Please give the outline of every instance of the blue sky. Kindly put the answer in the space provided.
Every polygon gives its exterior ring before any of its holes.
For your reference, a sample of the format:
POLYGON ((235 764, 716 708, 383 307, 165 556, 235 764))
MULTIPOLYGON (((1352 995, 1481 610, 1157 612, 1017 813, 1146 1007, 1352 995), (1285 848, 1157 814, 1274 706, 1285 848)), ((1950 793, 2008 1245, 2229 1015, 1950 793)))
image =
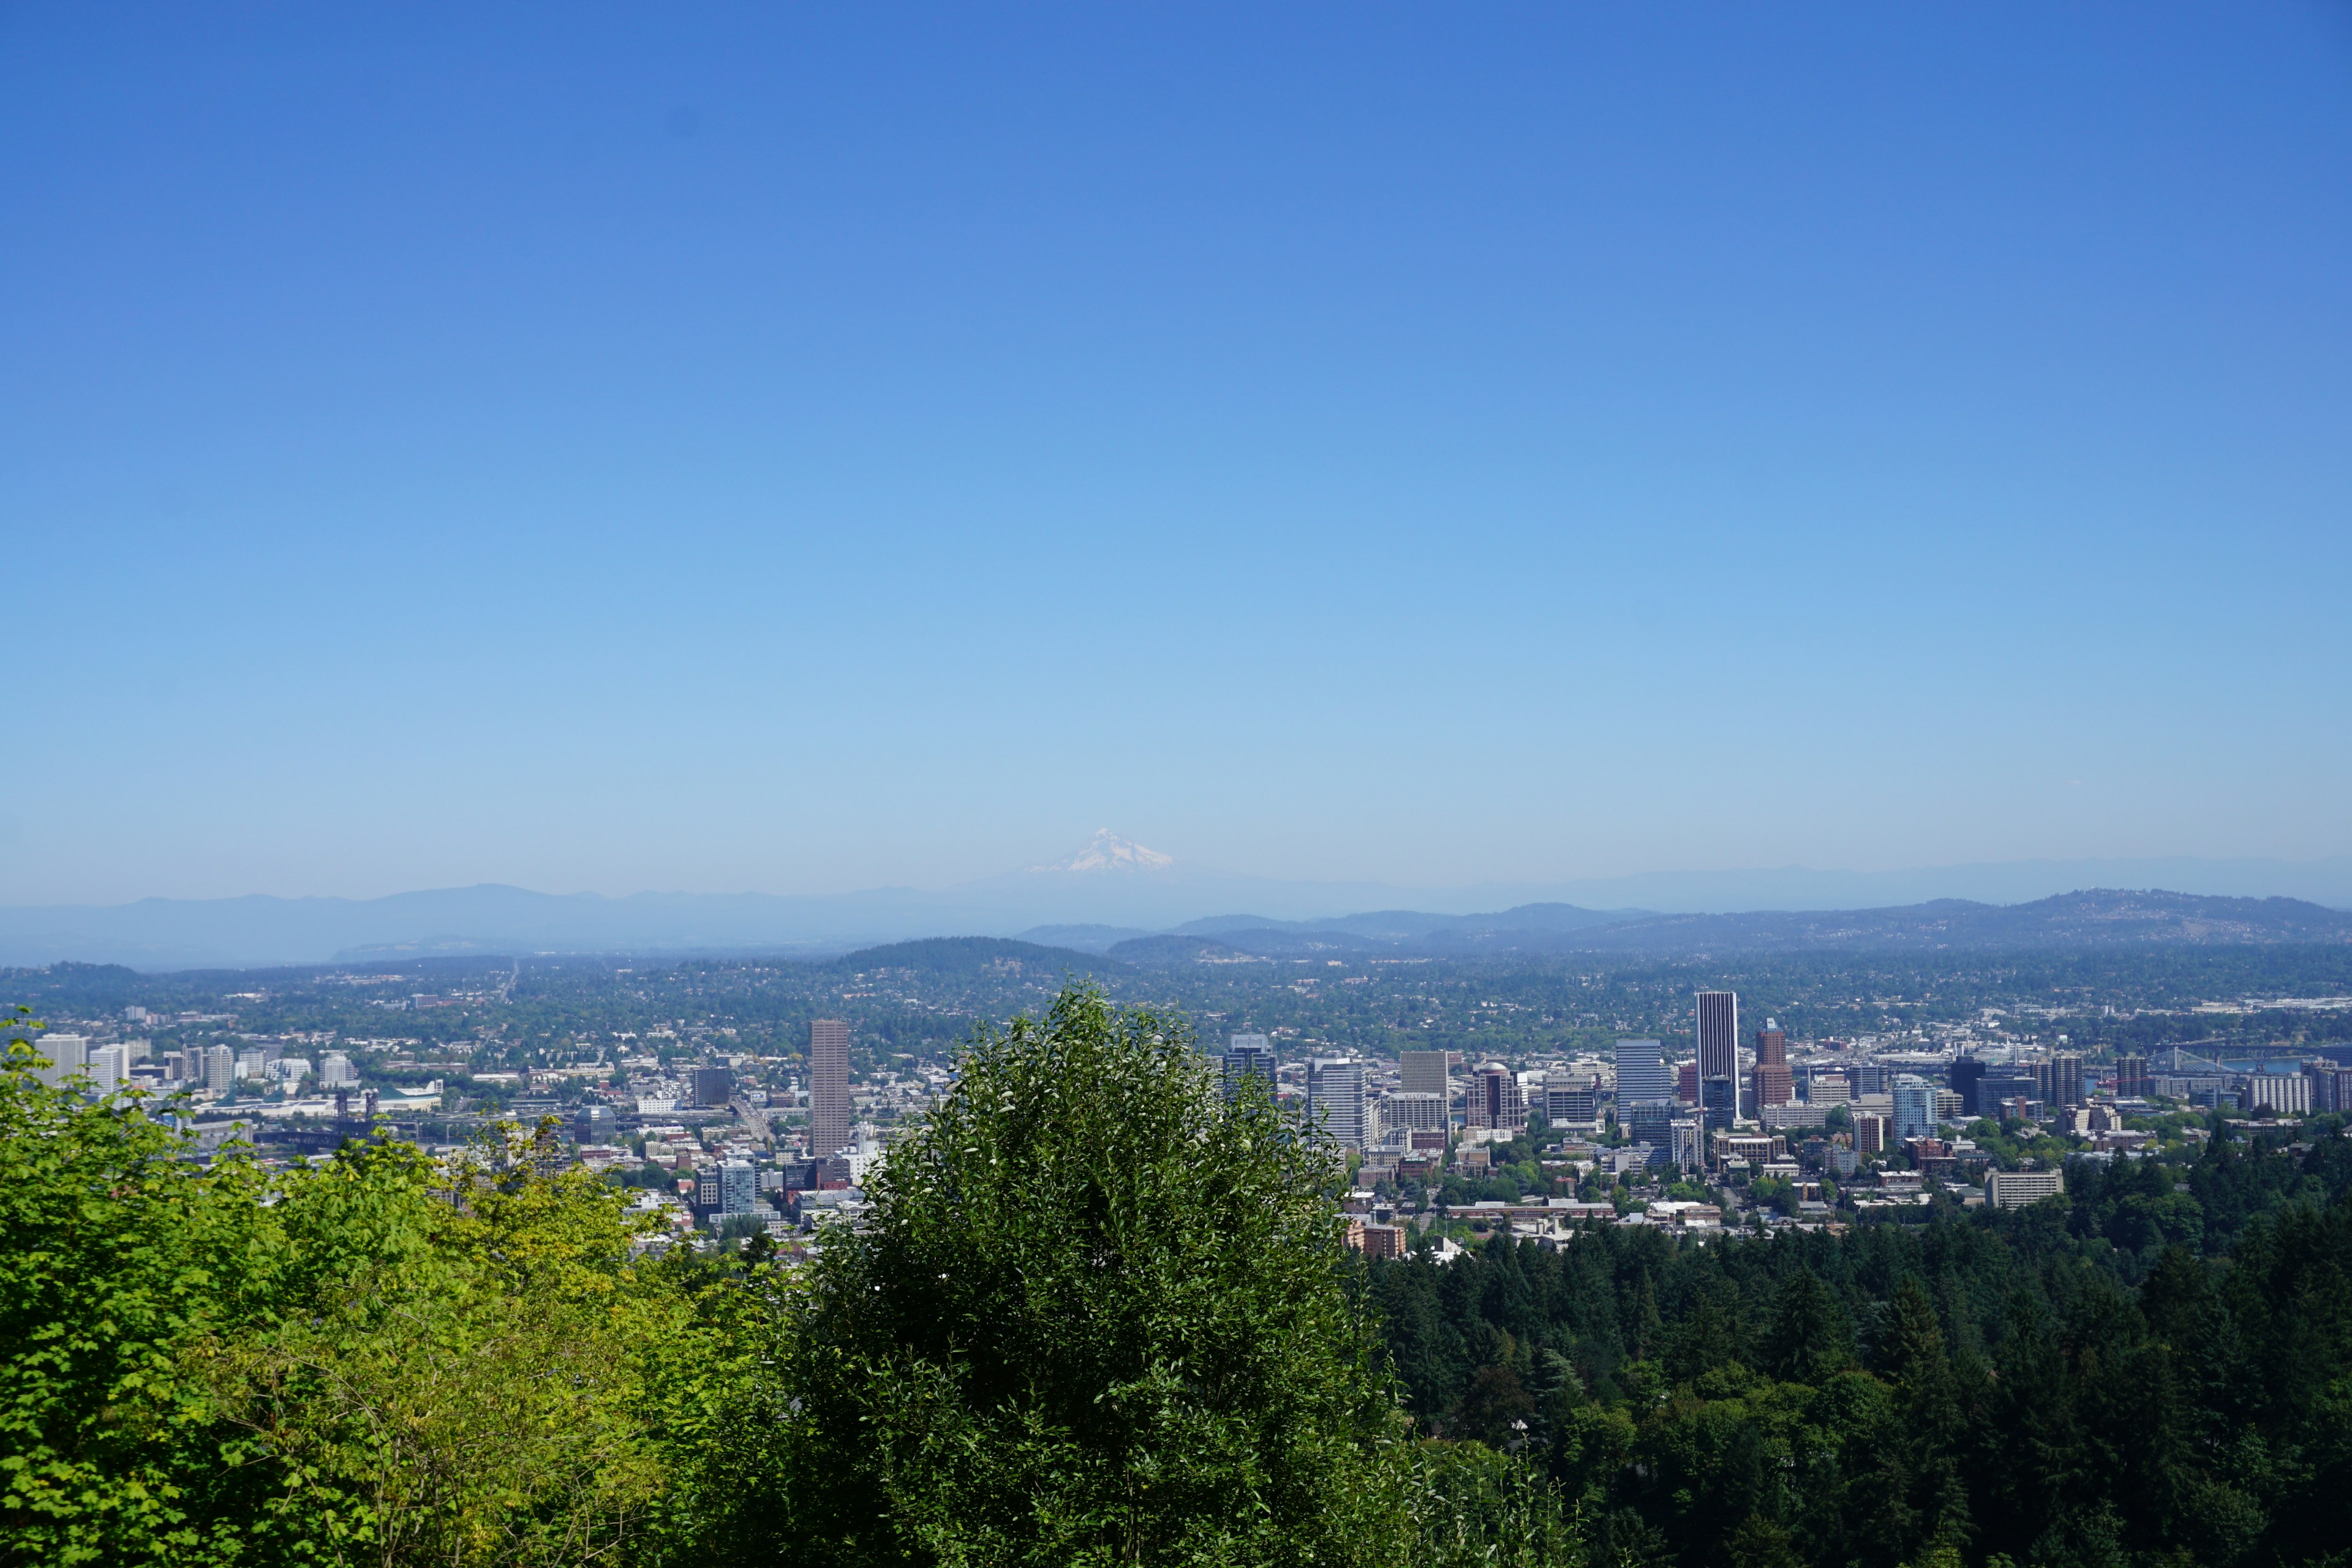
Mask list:
POLYGON ((1439 885, 1783 863, 1864 868, 2040 857, 2352 853, 2352 12, 2340 5, 1969 5, 70 7, 0 8, 0 552, 10 595, 0 903, 394 889, 498 879, 551 889, 818 889, 949 882, 1055 857, 1105 825, 1192 862, 1262 875, 1439 885))

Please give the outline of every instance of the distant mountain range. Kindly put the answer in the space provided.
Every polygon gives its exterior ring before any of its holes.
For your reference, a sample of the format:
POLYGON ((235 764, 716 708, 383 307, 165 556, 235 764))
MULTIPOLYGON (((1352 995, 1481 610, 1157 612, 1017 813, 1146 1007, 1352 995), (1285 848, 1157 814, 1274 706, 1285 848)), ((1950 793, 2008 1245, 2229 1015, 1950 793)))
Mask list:
POLYGON ((1174 932, 1129 937, 1100 948, 1110 958, 1143 966, 1360 955, 1444 956, 1520 953, 1588 953, 1667 956, 1718 952, 2013 950, 2165 944, 2352 943, 2352 913, 2295 900, 2221 898, 2160 891, 2090 889, 2006 907, 1949 899, 1898 908, 1854 910, 1680 914, 1593 910, 1543 903, 1465 919, 1396 911, 1324 921, 1290 922, 1236 916, 1192 922, 1174 932))
POLYGON ((2151 942, 2341 941, 2352 924, 2352 858, 2302 863, 2238 860, 2023 862, 1895 873, 1760 871, 1681 874, 1572 884, 1491 885, 1447 891, 1239 877, 1199 869, 1105 830, 1062 861, 942 889, 884 889, 827 896, 725 894, 552 895, 498 885, 414 892, 371 900, 267 897, 0 909, 0 965, 39 966, 67 959, 152 970, 376 961, 494 952, 782 953, 816 957, 943 933, 1004 937, 1139 963, 1171 962, 1169 953, 1223 952, 1230 960, 1351 952, 1697 952, 1717 949, 2021 946, 2151 942), (2121 886, 2180 889, 2146 895, 2071 890, 2121 886))

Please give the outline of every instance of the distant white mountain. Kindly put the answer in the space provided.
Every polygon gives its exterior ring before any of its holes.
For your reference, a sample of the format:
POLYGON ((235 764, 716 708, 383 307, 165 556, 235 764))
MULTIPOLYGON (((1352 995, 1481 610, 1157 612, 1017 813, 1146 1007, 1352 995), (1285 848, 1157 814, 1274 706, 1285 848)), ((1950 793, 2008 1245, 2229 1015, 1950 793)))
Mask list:
POLYGON ((1049 865, 1028 868, 1031 874, 1126 874, 1166 871, 1176 864, 1172 857, 1144 847, 1107 828, 1098 829, 1086 845, 1064 859, 1049 865))

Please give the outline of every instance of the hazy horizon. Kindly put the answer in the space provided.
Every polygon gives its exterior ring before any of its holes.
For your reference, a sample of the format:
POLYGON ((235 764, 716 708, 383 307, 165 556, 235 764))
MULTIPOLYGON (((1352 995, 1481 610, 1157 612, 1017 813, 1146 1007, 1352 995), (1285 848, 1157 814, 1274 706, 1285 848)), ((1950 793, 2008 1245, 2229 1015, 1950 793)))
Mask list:
POLYGON ((1293 882, 1548 887, 1663 874, 2252 858, 2312 865, 2352 853, 2352 745, 2342 613, 2352 518, 2352 27, 2340 7, 1415 11, 1325 6, 668 12, 605 5, 292 10, 37 5, 1 16, 0 555, 12 591, 0 905, 397 892, 487 883, 603 891, 949 888, 1061 855, 1104 824, 1189 864, 1293 882))
POLYGON ((1245 895, 1249 888, 1319 893, 1337 899, 1324 913, 1361 913, 1381 896, 1418 898, 1435 912, 1471 912, 1502 907, 1502 902, 1601 900, 1583 907, 1654 909, 1667 912, 1734 912, 1744 910, 1873 907, 1840 894, 1877 886, 1898 890, 1886 902, 1909 904, 1947 897, 2011 904, 2091 888, 2143 889, 2240 897, 2288 897, 2352 907, 2352 856, 2300 860, 2249 857, 2055 858, 1871 868, 1820 866, 1679 867, 1586 878, 1526 879, 1411 884, 1370 879, 1285 879, 1175 858, 1165 869, 1071 872, 1057 865, 1007 867, 980 878, 834 887, 747 886, 536 887, 491 879, 352 891, 249 888, 235 893, 198 895, 149 894, 112 900, 9 900, 1 908, 119 908, 143 902, 223 903, 249 899, 372 902, 416 895, 503 888, 551 898, 759 898, 815 901, 882 894, 949 895, 1027 882, 1052 888, 1193 886, 1245 895))

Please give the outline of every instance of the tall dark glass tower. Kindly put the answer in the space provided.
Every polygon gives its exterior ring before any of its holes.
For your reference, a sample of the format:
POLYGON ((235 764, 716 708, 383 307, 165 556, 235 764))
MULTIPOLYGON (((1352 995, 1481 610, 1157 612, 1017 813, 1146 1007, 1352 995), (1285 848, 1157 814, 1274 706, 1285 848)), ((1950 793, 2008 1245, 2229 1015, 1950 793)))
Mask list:
MULTIPOLYGON (((1705 1084, 1718 1077, 1736 1084, 1739 1079, 1738 1000, 1734 992, 1701 991, 1696 995, 1696 1077, 1702 1090, 1701 1104, 1705 1105, 1705 1084)), ((1734 1104, 1736 1115, 1737 1095, 1735 1090, 1734 1104)))

